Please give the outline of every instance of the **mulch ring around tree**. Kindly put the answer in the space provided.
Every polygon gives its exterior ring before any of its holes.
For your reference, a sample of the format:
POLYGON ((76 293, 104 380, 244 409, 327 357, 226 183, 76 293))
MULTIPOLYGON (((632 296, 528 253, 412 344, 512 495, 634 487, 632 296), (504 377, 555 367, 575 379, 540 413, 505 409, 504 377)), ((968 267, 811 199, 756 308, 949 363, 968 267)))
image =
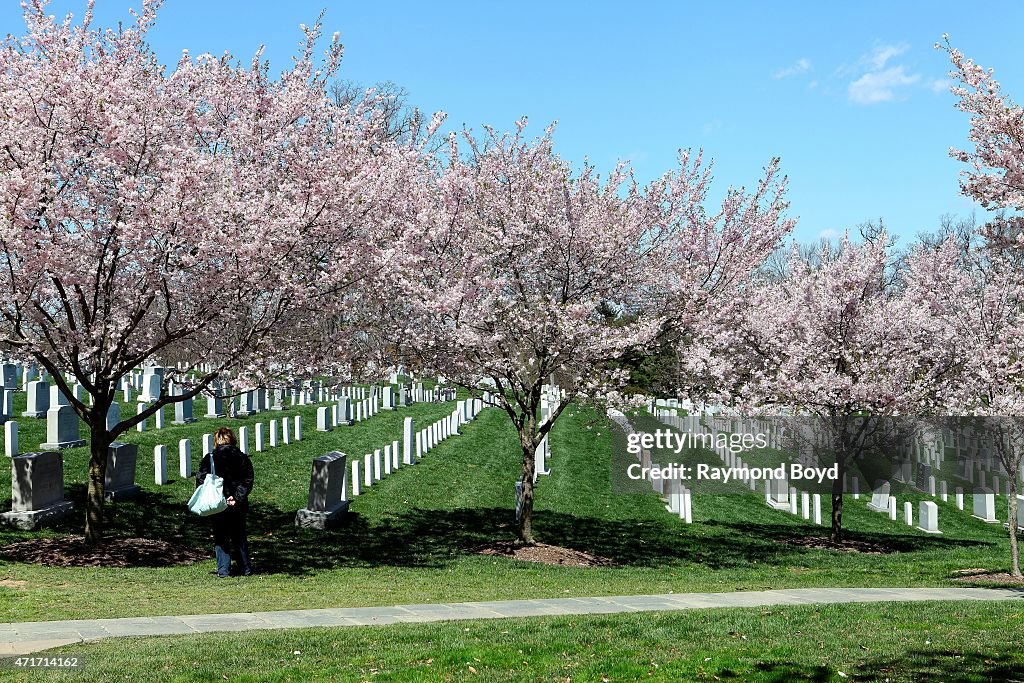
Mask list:
POLYGON ((610 567, 616 565, 611 559, 572 549, 540 543, 529 545, 523 545, 509 541, 507 542, 496 542, 475 548, 474 552, 484 555, 505 557, 518 560, 541 563, 552 565, 576 567, 610 567))
POLYGON ((961 569, 953 572, 953 580, 966 584, 983 585, 1015 585, 1024 586, 1024 578, 1018 577, 1013 577, 1009 572, 999 572, 983 569, 961 569))
POLYGON ((851 539, 845 539, 837 543, 826 537, 807 536, 805 537, 798 537, 781 540, 780 542, 789 545, 812 549, 821 549, 864 554, 886 554, 897 552, 898 548, 888 547, 880 543, 851 539))
POLYGON ((100 567, 113 568, 160 567, 191 564, 211 558, 209 550, 197 550, 166 541, 140 538, 114 538, 105 540, 103 544, 96 546, 87 545, 83 536, 67 536, 18 542, 0 547, 0 556, 10 560, 56 567, 100 567))

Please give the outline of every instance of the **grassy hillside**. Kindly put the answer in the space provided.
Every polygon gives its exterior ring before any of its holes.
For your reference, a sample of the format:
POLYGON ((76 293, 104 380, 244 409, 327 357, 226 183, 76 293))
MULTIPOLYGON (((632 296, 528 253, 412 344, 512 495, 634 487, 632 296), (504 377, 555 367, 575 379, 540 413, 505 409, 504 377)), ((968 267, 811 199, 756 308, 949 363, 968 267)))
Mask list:
MULTIPOLYGON (((208 550, 211 559, 192 566, 122 569, 45 567, 0 560, 0 611, 7 621, 233 611, 352 606, 425 602, 696 591, 749 590, 809 586, 895 586, 950 585, 952 571, 965 568, 1005 568, 1009 559, 1002 526, 985 524, 940 502, 941 536, 929 536, 866 509, 866 499, 848 501, 845 520, 853 538, 886 543, 894 552, 878 555, 800 548, 784 541, 826 532, 790 514, 768 509, 761 494, 694 497, 692 526, 667 512, 656 494, 626 495, 611 493, 608 422, 590 409, 571 408, 560 421, 553 436, 552 474, 538 481, 536 531, 539 540, 609 557, 617 567, 581 568, 542 565, 476 554, 479 544, 513 538, 514 482, 519 473, 520 452, 506 415, 491 408, 413 467, 402 469, 353 501, 346 525, 329 532, 295 529, 294 512, 306 503, 311 458, 335 448, 357 456, 400 437, 402 416, 409 414, 421 425, 450 412, 455 405, 422 404, 326 434, 314 432, 314 409, 305 407, 304 442, 253 455, 257 479, 250 516, 250 538, 257 577, 216 583, 208 522, 190 515, 183 505, 194 484, 182 480, 160 487, 153 485, 152 444, 169 443, 169 470, 176 481, 178 438, 193 437, 197 453, 200 435, 225 422, 251 424, 277 415, 267 414, 241 421, 215 421, 130 435, 140 443, 138 481, 144 490, 137 499, 108 506, 110 534, 167 539, 208 550)), ((67 496, 83 509, 86 453, 81 449, 65 452, 67 496)), ((39 532, 0 531, 0 544, 55 533, 82 533, 80 512, 61 528, 39 532)), ((9 472, 1 471, 0 505, 9 509, 9 472)), ((22 442, 32 446, 33 426, 29 424, 22 442)))

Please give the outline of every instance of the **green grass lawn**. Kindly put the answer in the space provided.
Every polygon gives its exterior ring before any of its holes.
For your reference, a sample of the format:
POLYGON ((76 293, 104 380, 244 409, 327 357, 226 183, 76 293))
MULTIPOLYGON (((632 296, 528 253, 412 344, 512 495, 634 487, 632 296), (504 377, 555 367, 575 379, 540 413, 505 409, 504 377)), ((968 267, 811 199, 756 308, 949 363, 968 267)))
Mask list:
MULTIPOLYGON (((307 629, 108 640, 50 650, 47 656, 77 656, 85 663, 82 671, 45 675, 47 680, 92 681, 488 681, 499 683, 514 681, 753 681, 786 683, 794 681, 928 681, 967 682, 1024 680, 1024 653, 1021 649, 1024 607, 1017 604, 982 602, 948 604, 935 602, 757 608, 456 622, 352 628, 307 629)), ((26 672, 0 671, 0 680, 33 680, 26 672)))
MULTIPOLYGON (((13 621, 220 612, 355 606, 427 602, 699 591, 729 591, 811 586, 952 586, 951 572, 964 568, 1006 569, 1009 545, 1001 526, 984 524, 949 504, 939 503, 941 536, 929 536, 865 508, 867 499, 847 500, 845 518, 851 537, 885 543, 896 551, 881 556, 799 548, 784 542, 790 538, 827 533, 795 516, 767 508, 762 493, 694 497, 694 524, 688 525, 666 511, 655 494, 612 494, 609 460, 610 440, 607 421, 588 409, 572 408, 563 416, 552 437, 553 473, 538 480, 536 526, 538 540, 610 557, 617 567, 595 569, 549 566, 485 556, 472 552, 479 544, 514 538, 514 482, 520 472, 520 451, 506 415, 491 408, 413 467, 402 469, 353 501, 347 521, 340 529, 324 532, 295 528, 294 513, 306 502, 311 459, 332 449, 358 456, 400 437, 402 417, 413 414, 419 426, 451 412, 455 405, 420 404, 326 434, 315 432, 315 409, 304 407, 304 442, 253 455, 257 476, 249 522, 253 560, 259 574, 244 580, 216 583, 208 522, 190 515, 184 506, 194 484, 177 480, 177 439, 191 436, 198 454, 200 435, 222 424, 251 424, 277 416, 269 413, 244 420, 207 421, 129 435, 140 445, 138 477, 144 491, 137 499, 108 506, 109 534, 169 539, 209 551, 211 559, 192 566, 124 569, 44 567, 0 560, 0 621, 13 621), (168 443, 171 485, 154 486, 151 454, 154 443, 168 443)), ((77 514, 61 527, 43 532, 0 531, 0 544, 55 533, 81 533, 87 453, 78 449, 65 452, 67 496, 76 503, 77 514)), ((22 418, 24 451, 42 439, 41 424, 22 418)), ((0 505, 9 510, 9 472, 0 472, 0 505)))

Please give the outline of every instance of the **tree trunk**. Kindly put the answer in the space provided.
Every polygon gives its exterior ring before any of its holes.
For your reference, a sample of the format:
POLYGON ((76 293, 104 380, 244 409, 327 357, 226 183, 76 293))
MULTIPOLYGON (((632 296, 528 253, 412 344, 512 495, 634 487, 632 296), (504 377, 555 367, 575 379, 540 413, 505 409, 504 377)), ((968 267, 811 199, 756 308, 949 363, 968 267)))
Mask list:
POLYGON ((522 473, 523 477, 521 517, 519 521, 517 530, 519 542, 525 545, 531 545, 535 543, 532 527, 532 518, 534 502, 534 486, 535 458, 536 446, 528 435, 520 435, 523 455, 523 464, 522 473))
MULTIPOLYGON (((834 439, 837 468, 837 476, 832 485, 831 506, 831 526, 830 541, 837 543, 842 542, 842 525, 843 497, 845 490, 845 485, 847 452, 847 440, 846 425, 843 421, 839 433, 834 439)), ((835 429, 835 421, 832 428, 835 429)))
POLYGON ((111 442, 106 426, 106 419, 105 415, 93 418, 93 422, 90 426, 90 457, 86 509, 85 538, 86 543, 93 546, 101 544, 103 536, 103 509, 105 489, 105 475, 108 449, 111 442))
POLYGON ((1010 494, 1008 502, 1008 523, 1010 542, 1011 570, 1011 576, 1020 578, 1022 575, 1020 564, 1017 523, 1018 511, 1018 503, 1017 499, 1018 485, 1018 473, 1016 468, 1010 476, 1010 494))
POLYGON ((837 543, 842 541, 842 514, 843 496, 841 492, 836 492, 834 484, 832 495, 831 532, 830 537, 831 541, 837 543))

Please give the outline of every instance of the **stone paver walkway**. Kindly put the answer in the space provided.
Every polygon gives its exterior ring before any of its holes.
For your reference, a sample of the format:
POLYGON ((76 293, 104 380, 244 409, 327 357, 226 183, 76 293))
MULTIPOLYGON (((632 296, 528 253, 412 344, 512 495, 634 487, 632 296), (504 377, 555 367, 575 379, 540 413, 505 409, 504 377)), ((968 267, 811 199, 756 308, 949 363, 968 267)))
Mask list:
POLYGON ((587 614, 597 614, 779 605, 828 604, 897 601, 915 601, 1024 600, 1024 589, 964 588, 835 588, 789 589, 756 592, 694 593, 427 604, 244 613, 34 622, 0 623, 0 656, 24 654, 59 646, 111 637, 163 635, 292 628, 358 626, 455 620, 587 614))

